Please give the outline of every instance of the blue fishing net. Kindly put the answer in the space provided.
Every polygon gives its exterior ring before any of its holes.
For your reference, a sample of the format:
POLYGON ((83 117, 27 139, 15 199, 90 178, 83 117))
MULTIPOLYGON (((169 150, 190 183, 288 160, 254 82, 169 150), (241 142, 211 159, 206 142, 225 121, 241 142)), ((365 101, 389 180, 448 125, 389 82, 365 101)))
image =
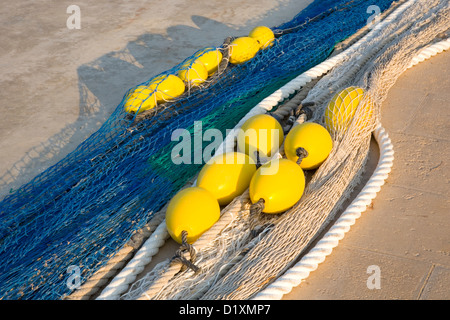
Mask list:
MULTIPOLYGON (((200 148, 193 145, 191 151, 192 164, 174 164, 171 153, 178 140, 173 140, 172 133, 177 129, 188 129, 193 139, 199 133, 193 122, 200 120, 203 132, 210 128, 218 129, 225 135, 227 129, 232 129, 248 111, 265 97, 298 75, 326 59, 336 44, 354 33, 366 24, 370 15, 366 9, 375 1, 359 0, 317 0, 290 21, 272 28, 277 36, 273 46, 259 52, 252 60, 240 65, 228 65, 226 70, 205 85, 190 90, 171 102, 159 105, 150 112, 137 115, 129 114, 124 111, 125 98, 132 88, 125 94, 123 100, 102 127, 62 160, 42 173, 0 202, 0 299, 60 299, 74 290, 68 283, 69 267, 76 266, 80 270, 81 284, 110 259, 130 238, 134 232, 145 225, 187 181, 197 174, 204 162, 193 161, 200 148)), ((374 3, 383 11, 391 5, 392 1, 380 0, 374 3)), ((163 73, 176 74, 181 64, 163 73)), ((201 146, 201 150, 212 142, 206 141, 201 146)))

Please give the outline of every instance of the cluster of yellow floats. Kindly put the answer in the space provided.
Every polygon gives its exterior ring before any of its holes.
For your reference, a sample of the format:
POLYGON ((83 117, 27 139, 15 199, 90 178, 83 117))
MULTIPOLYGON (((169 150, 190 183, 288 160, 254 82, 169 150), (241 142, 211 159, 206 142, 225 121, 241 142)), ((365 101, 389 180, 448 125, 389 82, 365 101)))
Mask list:
MULTIPOLYGON (((210 47, 197 51, 191 58, 186 61, 172 74, 169 73, 160 75, 151 80, 147 85, 139 85, 125 97, 124 108, 127 113, 139 113, 154 108, 157 104, 172 100, 182 95, 188 88, 202 84, 217 71, 223 56, 218 48, 210 47)), ((265 49, 271 46, 275 39, 274 34, 270 28, 263 26, 258 26, 251 31, 247 37, 240 37, 231 42, 229 62, 233 64, 241 64, 250 60, 257 54, 259 50, 265 49)))
MULTIPOLYGON (((187 243, 194 243, 203 233, 214 225, 220 217, 221 207, 228 205, 233 199, 249 189, 250 200, 254 204, 262 199, 264 203, 262 214, 278 214, 284 212, 296 204, 302 197, 305 187, 305 179, 304 170, 315 170, 328 158, 333 146, 332 136, 335 130, 345 130, 350 124, 365 90, 357 87, 350 87, 334 95, 325 112, 325 127, 313 122, 306 122, 293 127, 285 137, 281 124, 272 116, 264 114, 251 117, 243 124, 237 138, 237 151, 218 155, 206 163, 198 175, 196 185, 179 191, 169 202, 166 213, 166 224, 168 232, 175 241, 182 243, 182 232, 187 231, 187 243), (270 159, 284 142, 285 158, 273 159, 258 167, 260 159, 270 159), (301 155, 298 150, 304 150, 301 155)), ((153 108, 159 103, 169 101, 183 94, 187 87, 196 86, 204 82, 216 72, 223 57, 218 48, 205 48, 197 52, 177 69, 176 74, 163 74, 155 78, 147 85, 140 85, 127 95, 124 106, 126 112, 137 113, 153 108)), ((230 45, 229 63, 240 64, 250 60, 261 50, 272 46, 275 38, 271 29, 264 26, 260 26, 253 29, 247 37, 236 38, 230 45)), ((369 113, 362 120, 369 119, 369 113)))
MULTIPOLYGON (((281 125, 274 117, 264 114, 251 117, 243 124, 237 138, 237 151, 217 155, 205 164, 198 175, 196 185, 182 190, 170 200, 166 213, 166 223, 168 232, 174 240, 180 243, 183 230, 187 232, 187 243, 194 243, 201 235, 215 224, 220 217, 220 209, 249 188, 250 201, 254 204, 263 198, 264 202, 263 214, 280 214, 294 206, 302 197, 305 187, 305 179, 304 170, 316 170, 328 157, 333 147, 332 135, 338 130, 346 131, 352 121, 358 106, 364 95, 364 89, 357 87, 349 87, 336 94, 330 101, 325 111, 325 127, 315 122, 305 122, 293 127, 285 136, 281 125), (267 158, 273 156, 284 141, 284 158, 271 160, 257 168, 256 150, 259 156, 267 158), (301 147, 307 152, 298 154, 301 147), (257 134, 248 134, 249 130, 257 134)), ((364 113, 357 125, 368 125, 373 108, 371 100, 367 100, 364 113)))

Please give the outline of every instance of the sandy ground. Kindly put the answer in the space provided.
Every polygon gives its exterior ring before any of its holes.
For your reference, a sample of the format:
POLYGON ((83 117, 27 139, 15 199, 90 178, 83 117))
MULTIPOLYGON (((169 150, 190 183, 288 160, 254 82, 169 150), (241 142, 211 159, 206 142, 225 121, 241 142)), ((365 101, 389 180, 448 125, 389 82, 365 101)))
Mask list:
MULTIPOLYGON (((62 158, 101 126, 118 104, 127 89, 173 66, 202 47, 221 44, 228 35, 245 35, 256 25, 275 26, 290 19, 312 1, 279 0, 243 1, 191 1, 173 0, 163 2, 149 1, 38 1, 31 3, 21 0, 0 5, 1 42, 0 53, 0 112, 0 199, 62 158), (66 26, 67 6, 77 4, 81 10, 81 29, 69 30, 66 26)), ((325 262, 304 282, 283 298, 291 299, 450 299, 450 286, 449 186, 449 121, 450 83, 447 74, 450 69, 450 53, 444 53, 402 75, 383 106, 383 122, 394 143, 396 158, 393 171, 371 208, 359 220, 325 262), (368 269, 372 265, 379 266, 381 273, 381 289, 367 288, 368 269)))

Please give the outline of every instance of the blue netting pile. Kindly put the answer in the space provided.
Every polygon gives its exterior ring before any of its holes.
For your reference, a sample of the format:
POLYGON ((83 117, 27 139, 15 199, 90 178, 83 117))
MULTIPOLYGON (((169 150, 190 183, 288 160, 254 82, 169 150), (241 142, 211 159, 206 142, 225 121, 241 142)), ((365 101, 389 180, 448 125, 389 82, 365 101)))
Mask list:
MULTIPOLYGON (((366 9, 374 2, 365 0, 317 0, 290 21, 273 29, 278 36, 274 45, 269 49, 260 51, 255 58, 242 65, 231 65, 213 82, 207 86, 185 94, 180 98, 159 108, 148 117, 137 118, 125 113, 122 101, 104 125, 65 158, 4 199, 0 204, 0 299, 59 299, 72 291, 66 284, 69 265, 80 267, 83 282, 87 279, 124 245, 135 231, 144 226, 161 207, 190 179, 198 172, 202 164, 174 164, 171 159, 171 150, 179 141, 171 141, 172 132, 179 128, 188 129, 194 135, 194 121, 201 121, 203 130, 214 127, 224 133, 231 128, 255 105, 265 97, 298 75, 326 59, 336 44, 354 33, 366 24, 369 14, 366 9)), ((375 3, 383 11, 389 7, 392 1, 380 0, 375 3)), ((166 73, 176 73, 177 66, 166 73)))

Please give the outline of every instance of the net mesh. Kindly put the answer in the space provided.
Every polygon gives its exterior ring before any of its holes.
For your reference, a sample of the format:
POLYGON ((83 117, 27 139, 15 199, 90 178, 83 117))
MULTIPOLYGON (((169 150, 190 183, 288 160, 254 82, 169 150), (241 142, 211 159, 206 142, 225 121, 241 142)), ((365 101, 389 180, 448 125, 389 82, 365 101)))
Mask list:
POLYGON ((344 202, 358 183, 364 170, 364 165, 367 160, 371 134, 381 119, 381 105, 395 81, 409 66, 414 55, 441 33, 449 28, 450 6, 448 1, 439 0, 407 1, 404 11, 391 23, 353 52, 319 81, 309 92, 305 100, 316 102, 311 120, 326 126, 330 122, 334 145, 330 156, 309 179, 303 198, 292 208, 279 216, 267 215, 251 216, 248 192, 237 198, 222 212, 222 217, 232 214, 229 224, 217 234, 204 234, 197 244, 196 263, 201 269, 200 273, 187 270, 170 275, 170 280, 157 282, 174 267, 170 260, 163 261, 150 272, 133 284, 128 292, 122 295, 121 299, 249 299, 278 277, 308 250, 308 246, 328 225, 336 216, 344 202), (345 121, 353 114, 353 121, 345 121))
MULTIPOLYGON (((177 129, 187 129, 193 137, 196 129, 193 121, 201 121, 203 130, 214 128, 225 134, 227 128, 233 128, 248 111, 265 97, 295 77, 327 58, 337 43, 351 35, 366 24, 369 15, 367 11, 370 1, 362 0, 314 1, 290 21, 273 29, 277 38, 270 48, 260 51, 247 63, 227 66, 218 76, 197 86, 189 86, 184 94, 169 103, 160 102, 152 109, 134 115, 124 112, 125 100, 138 86, 126 92, 122 101, 101 128, 82 143, 71 153, 55 165, 49 168, 0 202, 0 297, 4 299, 59 299, 73 290, 67 284, 69 266, 80 267, 82 283, 109 260, 130 238, 134 232, 144 226, 184 184, 196 174, 207 159, 199 162, 193 161, 199 150, 191 149, 192 164, 175 165, 172 160, 171 152, 178 141, 172 141, 172 133, 177 129)), ((381 0, 376 3, 383 12, 393 1, 381 0)), ((190 58, 162 74, 175 74, 190 58)), ((139 85, 148 85, 151 79, 139 85)), ((225 44, 217 48, 227 49, 225 44)))

